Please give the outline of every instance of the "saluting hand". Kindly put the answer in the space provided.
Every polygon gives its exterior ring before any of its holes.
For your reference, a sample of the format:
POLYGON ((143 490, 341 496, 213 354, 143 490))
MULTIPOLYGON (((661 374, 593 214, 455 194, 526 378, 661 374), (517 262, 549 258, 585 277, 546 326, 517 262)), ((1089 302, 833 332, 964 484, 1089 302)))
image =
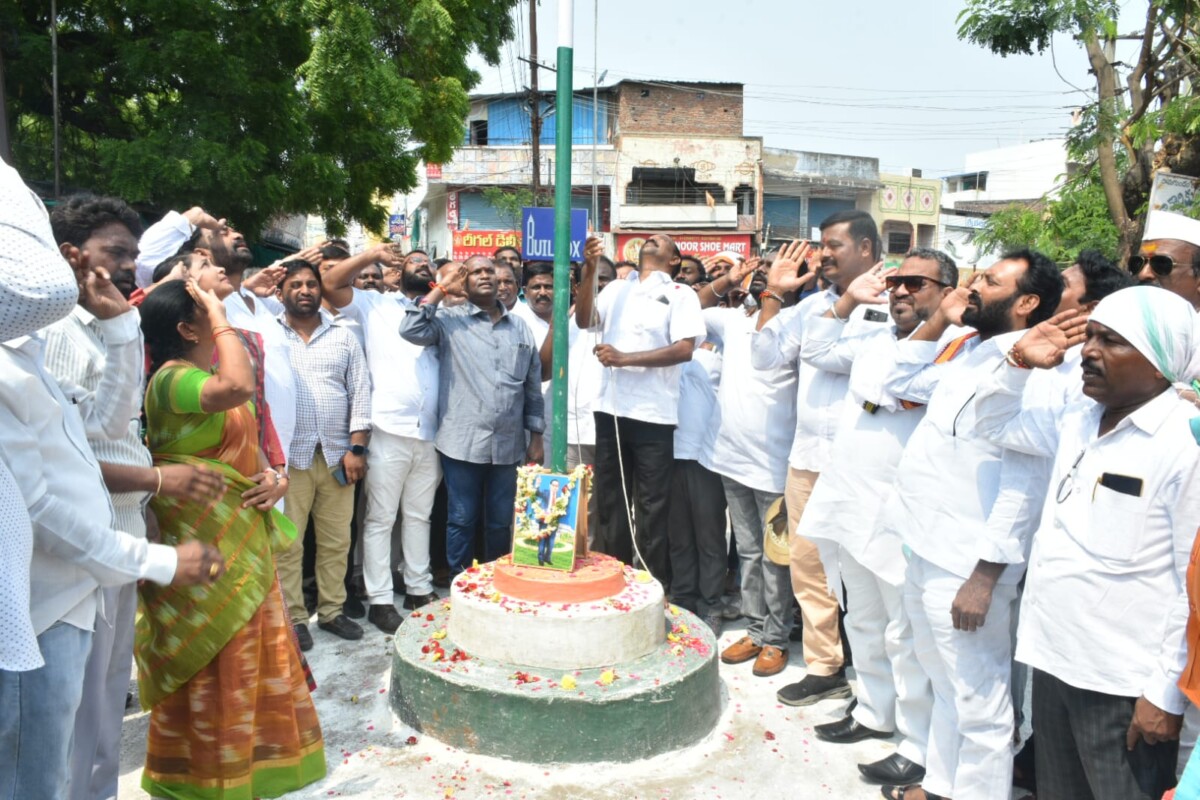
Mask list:
POLYGON ((1086 340, 1086 326, 1089 318, 1077 309, 1071 309, 1057 314, 1028 330, 1014 345, 1014 349, 1024 362, 1032 367, 1050 369, 1062 364, 1066 353, 1070 348, 1086 340))
POLYGON ((768 288, 777 294, 801 290, 816 278, 815 272, 809 271, 802 275, 798 273, 810 250, 809 241, 795 240, 781 249, 772 264, 767 277, 768 288))

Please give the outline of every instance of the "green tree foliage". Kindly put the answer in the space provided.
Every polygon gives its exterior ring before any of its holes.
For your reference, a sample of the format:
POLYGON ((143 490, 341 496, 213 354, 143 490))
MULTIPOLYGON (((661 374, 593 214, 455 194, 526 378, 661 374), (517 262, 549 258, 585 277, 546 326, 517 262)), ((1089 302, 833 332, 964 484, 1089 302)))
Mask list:
POLYGON ((974 241, 981 251, 1002 252, 1028 247, 1041 251, 1060 264, 1068 266, 1082 249, 1097 248, 1110 258, 1119 257, 1119 234, 1109 215, 1105 194, 1099 180, 1098 170, 1093 170, 1068 181, 1058 199, 1051 200, 1040 210, 1016 203, 993 214, 976 233, 974 241))
MULTIPOLYGON (((417 162, 444 163, 462 141, 468 91, 480 78, 465 61, 472 50, 496 64, 501 44, 513 35, 510 0, 142 0, 58 0, 58 51, 64 185, 115 194, 152 210, 200 204, 251 232, 279 213, 323 214, 332 233, 353 219, 378 232, 386 224, 386 212, 375 200, 415 186, 417 162)), ((48 4, 39 0, 8 0, 0 4, 0 45, 14 160, 28 180, 50 180, 53 176, 50 25, 48 4)))
POLYGON ((489 186, 484 189, 482 193, 483 197, 495 210, 510 229, 520 229, 523 208, 535 206, 553 206, 553 195, 541 194, 535 199, 532 189, 524 187, 511 188, 507 187, 489 186))
MULTIPOLYGON (((1090 176, 1095 167, 1095 178, 1068 186, 1061 195, 1064 203, 1075 190, 1100 188, 1118 241, 1118 256, 1127 256, 1140 238, 1144 211, 1154 171, 1164 167, 1187 175, 1200 175, 1200 106, 1191 89, 1200 78, 1200 17, 1194 0, 1150 0, 1140 29, 1124 36, 1116 29, 1120 6, 1115 0, 967 0, 959 19, 959 36, 1004 56, 1044 52, 1055 33, 1071 34, 1082 47, 1095 80, 1094 101, 1084 109, 1083 122, 1067 136, 1071 158, 1086 166, 1090 176), (1127 64, 1116 59, 1117 39, 1136 41, 1138 48, 1137 63, 1127 64)), ((1090 199, 1078 208, 1092 208, 1090 199)))

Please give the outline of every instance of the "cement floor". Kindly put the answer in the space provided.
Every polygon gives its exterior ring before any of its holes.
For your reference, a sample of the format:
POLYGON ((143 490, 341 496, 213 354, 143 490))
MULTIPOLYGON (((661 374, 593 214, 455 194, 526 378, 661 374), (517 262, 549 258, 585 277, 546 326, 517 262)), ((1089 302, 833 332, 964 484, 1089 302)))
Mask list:
MULTIPOLYGON (((781 674, 765 679, 752 676, 750 664, 719 666, 723 684, 723 713, 712 734, 696 746, 647 760, 583 765, 533 765, 480 756, 453 749, 402 725, 393 715, 388 701, 392 640, 368 624, 364 640, 348 643, 312 626, 316 646, 307 654, 319 687, 313 695, 323 728, 329 773, 325 779, 287 797, 301 799, 326 798, 464 800, 470 798, 604 800, 739 800, 758 796, 799 800, 803 798, 879 798, 879 789, 860 780, 855 764, 883 758, 895 750, 894 741, 872 740, 851 745, 833 745, 816 740, 812 726, 841 717, 848 701, 833 700, 798 709, 777 703, 776 689, 803 678, 804 669, 797 644, 793 660, 781 674)), ((141 800, 149 796, 139 788, 149 714, 131 710, 124 723, 119 800, 141 800)), ((723 647, 742 635, 745 621, 728 624, 720 640, 723 647)))

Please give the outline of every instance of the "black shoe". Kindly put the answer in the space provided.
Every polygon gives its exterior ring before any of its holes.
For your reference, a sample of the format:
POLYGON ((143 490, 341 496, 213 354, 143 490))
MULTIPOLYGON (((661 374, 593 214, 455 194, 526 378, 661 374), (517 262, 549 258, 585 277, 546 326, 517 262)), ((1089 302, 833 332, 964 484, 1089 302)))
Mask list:
POLYGON ((389 604, 371 604, 368 611, 367 620, 386 634, 394 634, 403 621, 401 617, 393 605, 389 604))
POLYGON ((312 649, 314 642, 306 624, 296 624, 294 628, 301 652, 306 652, 312 649))
POLYGON ((433 570, 433 585, 438 588, 449 588, 451 584, 451 577, 448 569, 443 568, 433 570))
POLYGON ((415 610, 429 604, 439 600, 439 596, 435 593, 431 593, 424 595, 415 595, 411 594, 407 595, 403 603, 403 607, 407 610, 415 610))
POLYGON ((360 640, 363 636, 363 631, 361 627, 343 614, 340 614, 328 622, 318 622, 318 628, 334 634, 345 640, 360 640))
POLYGON ((362 619, 366 614, 366 609, 360 598, 353 596, 348 596, 346 600, 343 604, 343 612, 345 616, 354 619, 362 619))
POLYGON ((907 786, 920 783, 924 779, 926 771, 923 767, 895 752, 889 756, 879 761, 867 764, 859 764, 858 768, 864 779, 871 783, 887 785, 907 786))
POLYGON ((874 730, 861 724, 851 716, 847 716, 834 722, 814 726, 814 734, 821 740, 833 743, 851 743, 873 738, 884 739, 892 737, 892 732, 874 730))
POLYGON ((852 691, 843 673, 840 672, 831 676, 808 675, 799 682, 785 686, 777 692, 777 699, 782 703, 793 706, 807 706, 822 700, 851 697, 852 691))

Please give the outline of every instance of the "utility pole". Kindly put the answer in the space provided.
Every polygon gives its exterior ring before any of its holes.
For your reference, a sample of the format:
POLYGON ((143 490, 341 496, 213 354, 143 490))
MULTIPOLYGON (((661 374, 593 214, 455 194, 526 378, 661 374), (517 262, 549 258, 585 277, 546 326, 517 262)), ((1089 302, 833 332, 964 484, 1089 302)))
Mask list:
POLYGON ((566 472, 567 450, 567 395, 568 325, 571 227, 572 135, 574 0, 558 0, 558 40, 556 74, 556 141, 554 279, 554 332, 551 379, 552 451, 550 455, 552 470, 559 473, 566 472))
POLYGON ((538 89, 538 50, 537 27, 537 0, 529 0, 530 40, 530 58, 531 84, 529 100, 531 121, 532 188, 534 207, 539 205, 538 199, 541 193, 540 158, 540 136, 542 128, 542 119, 540 107, 540 95, 538 89))

